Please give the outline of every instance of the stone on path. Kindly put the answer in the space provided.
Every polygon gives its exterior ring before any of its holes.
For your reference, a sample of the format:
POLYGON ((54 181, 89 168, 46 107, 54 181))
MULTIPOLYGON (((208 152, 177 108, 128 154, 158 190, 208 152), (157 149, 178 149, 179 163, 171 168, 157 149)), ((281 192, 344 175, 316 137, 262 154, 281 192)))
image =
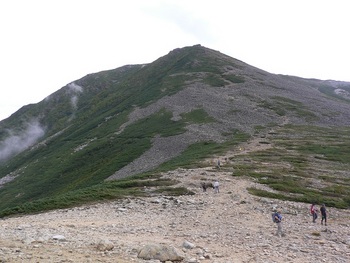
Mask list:
POLYGON ((97 245, 97 250, 102 251, 109 251, 113 249, 114 248, 114 244, 111 241, 107 240, 101 240, 97 245))
POLYGON ((158 244, 149 244, 141 248, 141 249, 138 255, 138 258, 141 258, 147 260, 159 260, 163 262, 168 261, 180 261, 184 259, 184 255, 171 246, 158 244))

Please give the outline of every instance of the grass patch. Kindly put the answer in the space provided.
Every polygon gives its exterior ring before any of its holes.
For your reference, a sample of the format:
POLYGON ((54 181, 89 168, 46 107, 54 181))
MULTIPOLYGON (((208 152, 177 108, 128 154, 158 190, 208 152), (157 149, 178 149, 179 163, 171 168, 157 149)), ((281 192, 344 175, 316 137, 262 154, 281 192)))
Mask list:
POLYGON ((290 199, 286 196, 282 194, 278 193, 274 193, 260 189, 254 188, 249 188, 247 189, 250 194, 262 197, 270 198, 275 199, 283 200, 287 200, 290 199))
POLYGON ((164 195, 176 196, 185 195, 194 195, 195 193, 191 191, 184 187, 167 187, 163 187, 153 191, 156 193, 158 193, 164 195))
POLYGON ((181 155, 159 166, 154 172, 161 172, 166 171, 173 170, 179 167, 186 168, 195 168, 201 165, 202 160, 225 152, 229 149, 237 145, 242 142, 244 142, 249 139, 249 135, 238 131, 234 131, 229 135, 226 136, 231 138, 224 143, 208 142, 202 142, 190 145, 181 155))
POLYGON ((333 129, 308 126, 299 126, 287 125, 283 127, 276 128, 276 132, 271 135, 267 134, 265 139, 271 143, 272 148, 248 153, 243 155, 237 155, 231 159, 233 170, 234 168, 233 176, 249 176, 256 179, 259 183, 267 185, 273 190, 273 193, 258 189, 250 189, 250 193, 254 194, 259 196, 299 202, 325 204, 330 207, 345 208, 350 208, 350 186, 349 182, 350 158, 349 150, 347 145, 350 145, 349 131, 348 127, 333 129), (323 158, 315 158, 315 156, 322 156, 323 158))
POLYGON ((31 214, 56 209, 68 208, 85 204, 110 200, 114 200, 124 198, 130 196, 145 196, 144 187, 159 187, 160 190, 155 190, 156 193, 162 192, 162 193, 170 195, 178 195, 191 194, 186 188, 174 188, 168 187, 175 184, 178 182, 170 180, 157 178, 156 175, 153 179, 148 176, 140 176, 129 179, 124 179, 116 181, 110 181, 82 189, 68 192, 48 198, 44 198, 12 207, 4 209, 0 211, 0 217, 4 217, 12 215, 25 214, 31 214))
POLYGON ((183 121, 187 123, 196 123, 201 124, 205 123, 216 122, 216 120, 207 114, 207 112, 203 109, 195 109, 188 113, 181 114, 183 121))
POLYGON ((350 93, 350 86, 342 86, 335 88, 337 87, 331 86, 326 86, 326 85, 319 88, 319 91, 325 94, 330 97, 334 97, 333 98, 348 102, 350 102, 350 99, 347 97, 341 96, 341 95, 336 93, 335 90, 338 88, 342 89, 350 93))
POLYGON ((282 200, 286 201, 286 200, 298 202, 322 204, 322 203, 326 204, 326 206, 330 207, 334 207, 342 209, 347 209, 350 205, 350 203, 346 200, 338 199, 329 197, 325 197, 322 193, 316 193, 312 191, 308 192, 301 196, 297 196, 291 195, 288 193, 277 193, 255 188, 249 188, 247 189, 250 194, 262 197, 282 200))
POLYGON ((227 84, 226 82, 220 75, 208 73, 205 77, 204 76, 203 82, 211 86, 216 87, 221 87, 226 85, 227 84))
POLYGON ((233 83, 244 83, 245 81, 244 77, 243 76, 239 76, 231 74, 227 74, 229 75, 223 75, 224 78, 229 81, 233 83))
POLYGON ((276 96, 272 98, 272 101, 262 100, 258 105, 261 107, 267 108, 268 109, 274 111, 277 115, 284 116, 288 113, 289 114, 293 113, 298 117, 303 118, 307 121, 310 121, 317 120, 317 116, 312 112, 307 109, 307 107, 300 102, 292 100, 288 98, 277 96, 276 96))

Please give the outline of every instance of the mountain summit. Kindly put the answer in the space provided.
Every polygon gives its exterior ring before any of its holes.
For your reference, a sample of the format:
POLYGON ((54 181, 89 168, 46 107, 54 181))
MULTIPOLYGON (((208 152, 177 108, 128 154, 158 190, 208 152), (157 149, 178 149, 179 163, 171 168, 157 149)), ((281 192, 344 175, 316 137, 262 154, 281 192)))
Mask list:
POLYGON ((38 103, 25 106, 8 118, 0 122, 0 182, 1 210, 28 201, 33 201, 91 187, 107 180, 119 179, 152 171, 167 163, 179 159, 191 147, 197 149, 199 157, 209 156, 214 153, 217 145, 227 144, 240 138, 248 138, 260 131, 283 125, 310 125, 316 127, 341 127, 350 125, 350 83, 344 82, 326 81, 271 74, 221 53, 198 45, 177 49, 149 64, 135 65, 128 65, 115 69, 88 75, 65 86, 38 103))

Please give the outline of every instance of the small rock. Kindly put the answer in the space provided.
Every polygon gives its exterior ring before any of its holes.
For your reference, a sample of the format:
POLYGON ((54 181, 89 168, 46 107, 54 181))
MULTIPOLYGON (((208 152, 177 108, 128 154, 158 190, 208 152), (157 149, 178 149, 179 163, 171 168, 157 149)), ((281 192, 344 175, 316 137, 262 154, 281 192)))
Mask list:
POLYGON ((186 240, 186 241, 183 242, 183 247, 187 249, 191 249, 195 247, 196 246, 192 243, 186 240))
POLYGON ((66 240, 65 236, 61 235, 55 235, 51 238, 54 240, 62 241, 66 241, 66 240))
POLYGON ((96 250, 103 251, 109 251, 113 249, 114 248, 114 244, 111 241, 107 240, 101 240, 98 244, 96 248, 98 249, 96 250))

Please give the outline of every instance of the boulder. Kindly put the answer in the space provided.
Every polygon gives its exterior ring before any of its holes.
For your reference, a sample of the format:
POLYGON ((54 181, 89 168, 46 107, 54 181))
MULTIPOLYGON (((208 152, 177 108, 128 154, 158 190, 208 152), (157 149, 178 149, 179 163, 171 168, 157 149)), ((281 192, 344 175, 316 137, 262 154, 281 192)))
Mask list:
POLYGON ((138 258, 139 258, 147 260, 159 260, 163 262, 168 261, 180 261, 184 259, 184 255, 171 246, 159 244, 149 244, 145 246, 139 251, 138 258))
POLYGON ((107 240, 101 240, 97 245, 97 250, 102 251, 109 251, 113 249, 114 248, 114 244, 111 241, 107 240))

